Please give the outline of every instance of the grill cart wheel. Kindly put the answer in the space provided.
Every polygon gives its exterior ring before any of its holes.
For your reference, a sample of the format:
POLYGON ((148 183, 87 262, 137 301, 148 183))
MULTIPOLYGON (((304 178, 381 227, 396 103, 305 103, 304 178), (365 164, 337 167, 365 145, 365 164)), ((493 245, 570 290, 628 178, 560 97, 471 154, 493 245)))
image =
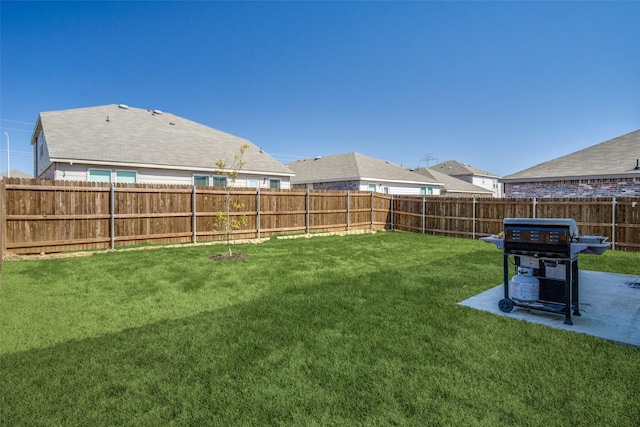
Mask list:
POLYGON ((498 306, 500 310, 501 311, 507 313, 511 312, 514 306, 512 299, 504 298, 499 301, 498 306))

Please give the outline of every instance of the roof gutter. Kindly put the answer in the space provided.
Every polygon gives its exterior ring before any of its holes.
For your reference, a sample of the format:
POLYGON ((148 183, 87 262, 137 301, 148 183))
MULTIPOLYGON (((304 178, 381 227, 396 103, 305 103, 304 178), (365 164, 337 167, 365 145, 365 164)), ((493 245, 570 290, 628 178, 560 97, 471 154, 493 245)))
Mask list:
POLYGON ((504 183, 527 182, 543 182, 558 181, 575 180, 598 179, 609 179, 632 178, 640 178, 640 172, 633 171, 628 173, 609 174, 601 175, 591 175, 569 176, 541 177, 519 178, 503 178, 499 179, 499 182, 504 183))
MULTIPOLYGON (((118 162, 96 161, 90 161, 83 159, 61 158, 52 158, 49 159, 53 163, 67 163, 71 164, 76 163, 86 165, 136 168, 159 169, 165 170, 188 171, 205 172, 214 173, 221 170, 216 167, 208 168, 185 166, 176 166, 152 164, 118 162)), ((290 177, 296 176, 292 173, 269 171, 259 171, 247 169, 243 169, 240 171, 244 174, 257 175, 264 175, 290 177)))
POLYGON ((440 186, 444 187, 444 184, 439 182, 416 181, 402 180, 394 180, 378 178, 354 177, 339 177, 341 178, 318 179, 295 179, 291 182, 295 184, 320 183, 326 183, 346 181, 370 181, 390 183, 409 184, 427 185, 434 186, 440 186))

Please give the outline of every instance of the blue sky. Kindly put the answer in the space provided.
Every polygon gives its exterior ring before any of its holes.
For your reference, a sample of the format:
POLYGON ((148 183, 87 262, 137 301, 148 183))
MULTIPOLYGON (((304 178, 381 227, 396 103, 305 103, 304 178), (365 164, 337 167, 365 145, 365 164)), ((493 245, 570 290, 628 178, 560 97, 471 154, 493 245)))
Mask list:
POLYGON ((640 2, 66 2, 0 2, 1 45, 0 62, 0 170, 7 170, 6 131, 10 136, 10 168, 33 173, 31 134, 39 112, 121 103, 134 107, 159 109, 250 140, 283 163, 302 158, 355 151, 371 157, 413 167, 449 160, 458 160, 500 175, 506 175, 640 128, 640 2))

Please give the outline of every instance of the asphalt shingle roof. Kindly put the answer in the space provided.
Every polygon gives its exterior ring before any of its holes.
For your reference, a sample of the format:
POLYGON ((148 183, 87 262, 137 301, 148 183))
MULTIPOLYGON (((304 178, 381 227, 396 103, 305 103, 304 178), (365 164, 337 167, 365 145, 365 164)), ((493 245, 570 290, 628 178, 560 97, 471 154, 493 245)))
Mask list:
MULTIPOLYGON (((250 144, 243 157, 246 162, 243 171, 264 172, 292 175, 291 170, 247 140, 165 112, 128 107, 121 105, 112 104, 103 106, 47 112, 41 112, 39 119, 45 136, 51 161, 104 162, 115 164, 188 169, 216 169, 215 162, 220 160, 228 164, 232 163, 235 155, 239 154, 241 145, 250 144)), ((37 128, 32 143, 37 135, 37 128)))
POLYGON ((434 170, 445 174, 451 176, 464 176, 473 175, 494 178, 498 178, 499 176, 476 167, 454 160, 450 160, 440 163, 428 168, 430 170, 434 170))
POLYGON ((539 179, 594 177, 619 176, 640 176, 640 169, 635 169, 640 157, 640 130, 635 131, 603 142, 552 160, 545 162, 524 170, 504 177, 501 181, 513 181, 539 179))
MULTIPOLYGON (((10 174, 11 178, 33 178, 33 176, 27 173, 14 169, 10 169, 10 174)), ((7 172, 1 172, 0 174, 0 178, 7 177, 7 172)))
POLYGON ((294 184, 300 184, 318 182, 356 180, 376 180, 435 185, 441 184, 431 176, 424 176, 408 170, 398 165, 382 160, 375 159, 355 152, 299 160, 288 163, 288 167, 295 172, 295 176, 290 180, 294 184))

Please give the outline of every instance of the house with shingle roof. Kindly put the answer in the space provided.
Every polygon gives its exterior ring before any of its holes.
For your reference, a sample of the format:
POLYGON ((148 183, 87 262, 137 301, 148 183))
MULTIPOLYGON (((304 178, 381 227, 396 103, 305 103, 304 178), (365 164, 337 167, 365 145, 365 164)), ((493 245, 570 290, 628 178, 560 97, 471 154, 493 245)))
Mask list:
POLYGON ((499 181, 500 176, 465 163, 454 160, 449 160, 429 167, 429 170, 439 172, 456 178, 469 183, 486 189, 491 191, 495 197, 502 197, 502 190, 499 181))
POLYGON ((61 180, 128 183, 203 185, 224 185, 225 179, 219 172, 216 162, 221 161, 230 165, 244 144, 249 144, 243 158, 246 163, 241 170, 236 183, 237 187, 260 187, 289 189, 292 171, 249 141, 166 112, 128 107, 122 104, 101 106, 40 113, 30 141, 34 148, 35 168, 34 175, 38 178, 61 180))
POLYGON ((516 173, 501 178, 507 197, 545 198, 568 197, 640 197, 640 130, 635 131, 540 164, 516 173))
POLYGON ((494 192, 483 187, 478 186, 449 175, 445 174, 433 169, 427 168, 418 168, 413 170, 415 173, 424 174, 432 177, 443 184, 443 187, 440 194, 449 196, 466 197, 472 197, 476 196, 483 197, 494 197, 494 192))
POLYGON ((443 185, 433 177, 412 172, 400 166, 387 161, 375 159, 355 152, 311 158, 291 162, 286 165, 296 174, 292 179, 293 188, 319 189, 326 190, 349 190, 370 191, 401 195, 438 195, 443 185))

